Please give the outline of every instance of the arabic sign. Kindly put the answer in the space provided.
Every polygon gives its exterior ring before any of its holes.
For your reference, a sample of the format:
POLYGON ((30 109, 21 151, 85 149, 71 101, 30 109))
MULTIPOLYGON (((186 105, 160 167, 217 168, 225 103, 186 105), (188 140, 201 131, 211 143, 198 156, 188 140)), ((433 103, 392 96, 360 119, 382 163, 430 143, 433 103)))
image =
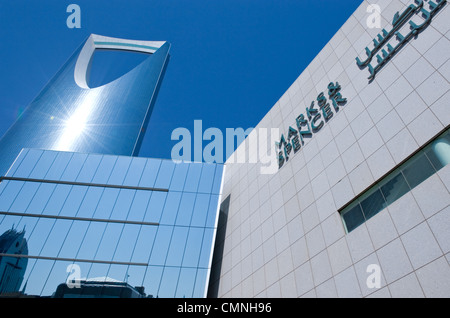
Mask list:
POLYGON ((389 32, 384 29, 373 40, 374 47, 371 51, 368 47, 365 48, 367 56, 367 60, 361 61, 357 56, 356 61, 358 66, 362 69, 368 67, 370 74, 368 78, 371 82, 374 79, 377 73, 410 39, 417 36, 421 32, 430 24, 433 17, 446 3, 446 0, 430 0, 426 2, 428 6, 427 9, 424 0, 415 0, 416 5, 413 4, 407 7, 403 13, 397 12, 393 19, 392 26, 392 30, 389 32), (409 21, 410 29, 411 31, 406 35, 402 35, 399 30, 408 23, 409 21), (421 15, 424 20, 422 24, 417 24, 411 20, 414 16, 418 16, 421 15), (389 41, 395 36, 398 43, 394 47, 389 41), (375 56, 377 64, 374 68, 372 64, 372 60, 375 56))
POLYGON ((313 101, 309 107, 306 107, 306 114, 300 114, 296 119, 296 128, 289 126, 287 138, 283 134, 280 139, 280 142, 275 142, 276 151, 278 158, 278 162, 279 170, 287 160, 288 161, 293 152, 295 154, 299 151, 304 144, 304 137, 312 137, 312 135, 320 131, 324 125, 326 123, 333 117, 334 113, 339 111, 339 107, 345 105, 348 100, 341 95, 341 87, 337 81, 335 85, 332 81, 328 86, 328 95, 332 105, 328 101, 323 92, 318 95, 317 100, 318 108, 315 108, 315 101, 313 101))

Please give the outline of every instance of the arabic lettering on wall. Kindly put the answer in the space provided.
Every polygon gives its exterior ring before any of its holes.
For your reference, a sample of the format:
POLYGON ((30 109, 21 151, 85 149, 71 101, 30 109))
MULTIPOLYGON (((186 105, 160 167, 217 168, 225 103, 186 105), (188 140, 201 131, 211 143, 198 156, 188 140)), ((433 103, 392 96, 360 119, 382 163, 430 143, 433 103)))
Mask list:
POLYGON ((447 0, 430 0, 426 2, 422 0, 415 0, 416 5, 412 4, 406 8, 404 12, 401 13, 397 12, 393 19, 391 32, 389 32, 384 29, 373 40, 374 47, 372 50, 367 47, 365 49, 367 56, 366 60, 361 61, 359 57, 356 58, 357 65, 362 69, 368 68, 370 75, 368 78, 372 82, 377 73, 410 39, 419 35, 431 22, 434 15, 446 4, 447 0), (410 32, 405 35, 401 34, 399 30, 409 22, 410 32), (422 23, 418 24, 411 19, 415 16, 421 16, 424 20, 422 23), (373 67, 372 61, 375 56, 376 58, 377 65, 373 67), (395 37, 397 42, 394 46, 390 41, 395 37))

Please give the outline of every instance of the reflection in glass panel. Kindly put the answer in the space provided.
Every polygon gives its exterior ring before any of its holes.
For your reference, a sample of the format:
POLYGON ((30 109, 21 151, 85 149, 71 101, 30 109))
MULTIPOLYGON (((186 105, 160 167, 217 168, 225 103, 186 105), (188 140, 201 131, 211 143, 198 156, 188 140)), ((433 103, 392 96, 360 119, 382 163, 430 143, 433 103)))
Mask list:
POLYGON ((72 186, 72 188, 67 198, 61 211, 60 215, 69 216, 76 216, 78 213, 79 209, 88 189, 88 187, 84 186, 72 186))
POLYGON ((219 195, 211 195, 210 199, 210 203, 206 222, 206 227, 207 227, 211 228, 216 226, 218 214, 219 200, 219 195))
POLYGON ((188 174, 186 180, 184 191, 191 192, 196 192, 198 188, 201 175, 202 171, 202 164, 200 163, 189 163, 189 169, 188 174))
POLYGON ((198 192, 201 193, 211 193, 215 175, 216 165, 210 164, 204 164, 202 168, 202 172, 201 177, 198 188, 198 192))
POLYGON ((164 206, 166 201, 167 193, 165 192, 161 192, 155 191, 154 193, 153 191, 148 205, 145 214, 144 221, 147 222, 160 222, 161 217, 164 206))
POLYGON ((450 163, 450 135, 449 131, 447 131, 442 135, 430 145, 425 150, 426 154, 432 163, 437 172, 442 168, 450 163))
MULTIPOLYGON (((85 221, 72 221, 71 225, 60 251, 58 255, 62 258, 75 258, 79 257, 78 253, 80 249, 80 246, 85 236, 87 230, 90 223, 85 221)), ((97 241, 90 241, 89 244, 97 247, 99 240, 97 241)))
POLYGON ((71 185, 59 184, 57 184, 55 189, 52 194, 43 212, 43 214, 52 215, 59 215, 72 187, 71 185))
POLYGON ((54 224, 42 249, 39 256, 53 257, 57 257, 64 242, 67 234, 73 221, 69 220, 57 220, 54 224))
POLYGON ((127 174, 123 183, 123 185, 132 186, 138 186, 139 183, 142 175, 142 173, 146 165, 147 160, 145 158, 133 157, 129 168, 127 174))
POLYGON ((73 153, 65 152, 58 152, 58 153, 50 168, 47 173, 45 177, 46 180, 60 180, 60 179, 73 155, 73 153))
POLYGON ((96 260, 107 261, 111 261, 117 246, 120 235, 124 226, 123 224, 113 223, 108 223, 95 257, 96 260))
POLYGON ((52 228, 55 222, 55 219, 48 219, 40 218, 33 229, 31 229, 30 235, 28 239, 28 243, 29 255, 39 256, 43 246, 46 242, 52 228))
MULTIPOLYGON (((107 225, 106 223, 100 222, 89 222, 87 231, 84 237, 82 237, 82 242, 79 250, 76 255, 76 258, 81 259, 88 259, 86 260, 94 259, 97 250, 107 225)), ((80 233, 84 230, 82 227, 77 225, 74 229, 74 234, 78 232, 80 233)))
POLYGON ((53 266, 46 282, 41 293, 43 297, 44 296, 53 296, 57 289, 59 285, 66 282, 68 278, 69 273, 67 271, 69 265, 74 264, 70 262, 60 261, 56 261, 53 266))
POLYGON ((197 267, 199 262, 200 250, 202 246, 203 237, 204 229, 202 228, 190 228, 184 256, 182 266, 185 267, 197 267))
POLYGON ((154 298, 159 297, 158 291, 160 286, 164 267, 158 266, 149 266, 145 274, 144 281, 143 285, 144 285, 148 295, 152 295, 154 298))
POLYGON ((181 268, 175 267, 164 267, 162 279, 160 285, 158 292, 158 297, 161 298, 172 298, 175 296, 176 286, 177 286, 180 269, 181 268))
POLYGON ((14 176, 17 169, 26 156, 29 150, 30 149, 22 149, 20 153, 16 159, 13 164, 10 168, 5 175, 8 176, 14 176))
POLYGON ((122 185, 124 181, 129 167, 131 163, 132 158, 131 157, 127 157, 120 156, 117 160, 111 174, 109 179, 106 184, 118 185, 122 185))
POLYGON ((370 194, 363 196, 360 200, 360 204, 366 219, 367 220, 369 219, 378 213, 386 207, 386 203, 380 190, 378 188, 377 190, 370 194))
POLYGON ((117 159, 117 157, 115 156, 104 155, 95 174, 93 180, 92 178, 92 183, 101 184, 106 184, 108 180, 117 159))
POLYGON ((29 178, 38 179, 43 179, 47 173, 49 169, 56 157, 58 153, 57 152, 49 151, 45 151, 42 155, 32 171, 29 176, 29 178))
POLYGON ((117 247, 114 252, 113 261, 129 262, 132 256, 138 237, 141 225, 125 224, 118 243, 117 247))
POLYGON ((196 276, 197 269, 193 268, 181 268, 177 286, 176 289, 175 298, 191 298, 193 294, 195 284, 196 276))
POLYGON ((45 208, 47 205, 49 200, 56 188, 56 184, 45 183, 41 183, 43 184, 40 184, 36 194, 33 198, 27 210, 28 213, 36 214, 40 214, 44 213, 45 208))
POLYGON ((186 178, 188 171, 189 166, 185 164, 176 164, 169 190, 174 191, 183 191, 183 189, 185 185, 186 178))
POLYGON ((343 213, 342 216, 345 225, 348 233, 349 233, 360 225, 364 223, 365 219, 363 214, 359 203, 357 203, 351 208, 345 210, 347 211, 343 213))
POLYGON ((35 166, 41 156, 42 156, 43 152, 42 150, 34 149, 29 149, 29 150, 25 157, 22 161, 15 174, 13 175, 16 177, 24 178, 28 178, 35 166))
POLYGON ((172 176, 175 169, 175 163, 170 160, 163 160, 159 169, 159 170, 155 184, 155 188, 168 189, 171 181, 172 180, 172 176))
POLYGON ((158 227, 153 226, 142 225, 138 234, 138 238, 134 247, 133 253, 130 262, 137 263, 148 263, 152 249, 155 246, 154 243, 155 238, 158 227))
POLYGON ((164 209, 160 222, 162 224, 174 224, 180 204, 181 198, 182 193, 178 192, 169 192, 167 196, 166 202, 164 208, 164 209))
POLYGON ((23 186, 25 182, 13 181, 2 181, 6 183, 7 183, 8 186, 4 190, 0 196, 0 211, 9 211, 11 206, 17 195, 23 186))
POLYGON ((98 205, 97 206, 94 214, 94 218, 107 219, 111 214, 118 196, 120 189, 112 188, 104 188, 103 191, 101 198, 98 205))
POLYGON ((155 240, 153 245, 149 262, 149 265, 164 265, 166 259, 167 253, 171 238, 172 234, 173 228, 172 226, 158 226, 155 240))
POLYGON ((89 154, 76 180, 78 182, 87 182, 85 183, 91 182, 93 178, 95 173, 97 170, 102 159, 102 155, 94 154, 89 154))
POLYGON ((18 212, 22 213, 26 211, 28 206, 38 189, 39 185, 38 183, 30 182, 26 182, 16 197, 16 198, 10 209, 10 211, 14 212, 18 212))
POLYGON ((102 196, 103 192, 105 189, 104 188, 96 187, 87 187, 86 193, 80 206, 77 216, 82 217, 93 217, 93 216, 102 196))
POLYGON ((149 191, 143 191, 137 190, 136 193, 128 215, 127 220, 134 221, 143 221, 146 209, 147 209, 148 203, 153 192, 149 191))
POLYGON ((145 167, 140 181, 139 184, 140 187, 147 187, 151 188, 155 186, 156 178, 158 174, 159 170, 162 160, 158 159, 148 159, 145 167))
POLYGON ((177 215, 175 224, 180 225, 189 226, 191 222, 192 215, 196 198, 196 194, 194 193, 183 193, 177 215))
POLYGON ((202 194, 200 193, 196 195, 196 197, 195 206, 193 214, 191 226, 205 226, 206 221, 208 213, 209 203, 210 199, 210 195, 208 194, 202 194))
POLYGON ((216 167, 214 183, 213 185, 212 192, 214 194, 220 194, 222 179, 224 165, 217 165, 216 167))
POLYGON ((394 175, 380 188, 387 203, 389 205, 396 201, 398 199, 405 194, 410 191, 410 189, 404 178, 402 173, 400 172, 394 175))
POLYGON ((65 181, 72 181, 76 180, 87 157, 87 154, 75 153, 74 153, 62 176, 61 176, 60 180, 65 181))
POLYGON ((196 280, 195 285, 193 296, 193 298, 200 298, 205 297, 207 274, 208 276, 208 270, 206 269, 198 269, 197 272, 196 280))
POLYGON ((407 162, 402 170, 405 177, 411 189, 415 187, 419 184, 425 180, 430 176, 435 173, 435 171, 427 157, 422 153, 420 155, 416 156, 407 162))
MULTIPOLYGON (((173 235, 172 236, 169 249, 167 255, 167 259, 165 263, 166 266, 180 266, 183 258, 186 243, 189 229, 186 227, 174 227, 173 235)), ((159 248, 156 245, 155 248, 159 248)))
POLYGON ((213 244, 212 244, 215 233, 215 229, 205 229, 204 236, 202 243, 202 245, 200 257, 198 265, 199 268, 208 268, 212 254, 213 244))
POLYGON ((116 202, 111 215, 110 217, 111 219, 120 220, 126 220, 129 211, 134 198, 136 192, 135 190, 125 189, 120 189, 120 191, 116 202))

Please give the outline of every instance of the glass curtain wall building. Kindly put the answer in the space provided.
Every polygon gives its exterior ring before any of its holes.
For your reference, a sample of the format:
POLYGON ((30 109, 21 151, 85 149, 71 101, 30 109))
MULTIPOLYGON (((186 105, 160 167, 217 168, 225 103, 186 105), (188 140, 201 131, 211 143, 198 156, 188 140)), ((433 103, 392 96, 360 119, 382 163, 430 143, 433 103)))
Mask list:
POLYGON ((0 287, 3 296, 84 297, 205 297, 211 262, 217 220, 218 206, 223 169, 222 165, 195 163, 176 164, 170 160, 151 159, 132 157, 24 149, 0 184, 0 232, 7 237, 14 230, 25 248, 14 250, 2 249, 0 255, 0 269, 7 263, 20 263, 22 267, 17 273, 22 279, 12 287, 1 276, 0 287))

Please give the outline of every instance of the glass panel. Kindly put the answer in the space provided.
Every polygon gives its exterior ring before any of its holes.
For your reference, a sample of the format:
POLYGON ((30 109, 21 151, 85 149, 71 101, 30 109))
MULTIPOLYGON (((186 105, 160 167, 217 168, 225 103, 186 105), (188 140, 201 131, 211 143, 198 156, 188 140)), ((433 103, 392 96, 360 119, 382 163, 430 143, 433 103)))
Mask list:
POLYGON ((26 211, 34 196, 39 186, 39 183, 33 182, 26 182, 17 196, 15 200, 10 209, 11 210, 9 211, 22 213, 26 211))
POLYGON ((176 219, 176 225, 181 225, 188 226, 191 224, 191 220, 195 202, 196 198, 196 194, 194 193, 183 193, 178 212, 176 219))
POLYGON ((400 172, 391 175, 388 181, 383 184, 380 188, 386 200, 388 205, 392 204, 394 202, 398 199, 405 194, 410 191, 410 189, 404 178, 403 174, 400 172))
POLYGON ((2 235, 6 232, 12 229, 14 229, 17 231, 21 231, 22 229, 17 227, 17 224, 20 222, 21 218, 22 217, 16 216, 7 216, 7 215, 1 217, 0 228, 0 235, 2 235))
POLYGON ((94 214, 94 218, 107 219, 108 219, 111 214, 118 196, 120 189, 110 188, 104 188, 104 190, 102 196, 94 214))
POLYGON ((378 213, 386 207, 386 202, 380 190, 378 189, 372 193, 363 196, 360 200, 361 207, 367 221, 369 219, 378 213))
MULTIPOLYGON (((126 274, 128 284, 129 284, 134 287, 140 286, 144 286, 143 283, 143 279, 144 279, 147 268, 146 266, 128 266, 128 268, 126 274)), ((148 292, 147 288, 144 288, 144 292, 148 297, 148 292)))
POLYGON ((404 166, 402 170, 405 177, 409 185, 412 189, 425 180, 430 176, 436 172, 427 158, 423 153, 421 153, 409 160, 404 166))
POLYGON ((212 228, 216 226, 216 220, 218 216, 219 196, 220 195, 211 195, 210 199, 210 203, 208 213, 206 224, 206 227, 208 227, 212 228))
POLYGON ((209 203, 210 199, 210 195, 208 194, 197 194, 196 198, 197 197, 193 214, 191 226, 205 226, 206 221, 208 213, 209 203))
POLYGON ((30 233, 28 240, 27 238, 28 243, 29 255, 39 256, 41 250, 44 245, 53 226, 56 220, 52 219, 47 219, 41 218, 37 223, 34 229, 30 233))
POLYGON ((11 167, 9 169, 5 175, 8 176, 14 176, 15 174, 15 173, 22 162, 25 158, 29 150, 30 149, 22 149, 18 156, 11 167))
POLYGON ((189 165, 189 169, 187 177, 185 186, 184 191, 191 192, 197 192, 197 191, 199 184, 202 168, 202 164, 200 163, 190 163, 189 165))
POLYGON ((186 177, 188 172, 189 164, 180 163, 175 165, 175 169, 172 180, 170 184, 170 186, 169 190, 176 191, 183 191, 183 189, 185 185, 186 177))
POLYGON ((126 220, 129 211, 135 195, 136 191, 134 190, 124 189, 120 189, 120 191, 116 202, 114 208, 110 217, 110 219, 121 220, 126 220))
POLYGON ((210 164, 203 164, 200 182, 199 184, 198 191, 200 193, 211 193, 215 175, 216 165, 210 164))
POLYGON ((155 241, 153 245, 149 265, 164 265, 166 258, 168 249, 172 234, 173 227, 169 226, 159 226, 157 232, 155 241))
POLYGON ((25 292, 29 295, 36 295, 40 296, 43 290, 44 285, 46 281, 55 262, 54 260, 46 260, 39 259, 35 263, 28 277, 23 278, 26 283, 26 288, 25 292))
POLYGON ((430 160, 437 171, 438 171, 445 166, 450 163, 450 133, 447 131, 429 146, 425 149, 426 154, 430 160))
POLYGON ((78 213, 77 217, 93 217, 93 216, 102 196, 103 193, 105 189, 104 188, 96 187, 87 187, 87 190, 80 207, 78 213))
POLYGON ((17 195, 23 186, 25 182, 13 181, 2 181, 6 183, 6 186, 4 190, 0 196, 0 211, 9 211, 11 206, 17 195))
POLYGON ((119 242, 115 251, 113 259, 115 261, 120 261, 129 262, 132 256, 138 237, 141 225, 136 225, 126 224, 120 237, 119 242))
POLYGON ((116 156, 104 155, 102 159, 100 164, 92 180, 92 183, 99 184, 106 184, 111 174, 113 168, 117 159, 117 157, 116 156))
POLYGON ((165 267, 164 269, 162 278, 160 286, 158 293, 158 297, 163 298, 172 298, 175 296, 175 292, 178 280, 180 269, 181 268, 177 268, 165 267))
POLYGON ((60 249, 66 238, 68 232, 73 221, 69 220, 56 220, 56 221, 51 230, 49 234, 45 244, 42 249, 41 256, 52 257, 58 256, 60 249))
POLYGON ((48 171, 46 176, 45 177, 46 180, 59 180, 64 172, 69 162, 73 155, 73 153, 67 152, 58 152, 57 156, 53 163, 51 167, 48 171))
POLYGON ((124 226, 123 224, 113 223, 109 223, 107 226, 95 257, 96 260, 107 261, 113 260, 112 259, 118 243, 118 241, 124 226))
MULTIPOLYGON (((86 233, 82 240, 81 247, 77 253, 76 258, 81 259, 85 259, 89 260, 94 259, 97 250, 104 232, 106 228, 107 224, 102 222, 84 222, 88 224, 88 228, 86 233)), ((74 230, 74 234, 83 232, 83 227, 78 225, 74 230)))
POLYGON ((200 251, 201 249, 203 237, 204 229, 202 228, 190 228, 189 235, 186 246, 183 262, 183 267, 197 267, 199 262, 200 251))
MULTIPOLYGON (((96 263, 92 263, 86 276, 87 279, 99 281, 99 282, 104 281, 107 279, 107 274, 109 270, 110 266, 110 264, 96 263)), ((88 293, 85 292, 86 296, 88 293)))
POLYGON ((213 195, 214 194, 220 194, 222 180, 222 176, 224 167, 223 165, 217 165, 216 168, 214 182, 212 190, 213 195))
POLYGON ((209 266, 210 258, 211 260, 213 245, 212 247, 213 237, 216 231, 213 229, 205 229, 205 231, 202 246, 200 257, 200 261, 199 262, 198 267, 204 268, 208 268, 209 266))
POLYGON ((54 215, 59 215, 61 211, 67 197, 72 187, 71 185, 58 184, 52 194, 44 210, 43 214, 54 215))
POLYGON ((358 202, 357 204, 350 208, 347 208, 345 212, 342 213, 342 217, 348 233, 349 233, 360 225, 364 223, 365 219, 360 206, 358 202))
POLYGON ((128 215, 127 220, 136 221, 142 221, 144 218, 145 212, 147 208, 152 192, 150 191, 136 191, 136 195, 135 196, 128 215))
POLYGON ((192 297, 195 285, 196 275, 197 269, 193 268, 182 268, 180 272, 180 276, 178 282, 175 295, 176 298, 190 298, 192 297))
POLYGON ((166 262, 165 263, 166 266, 181 266, 182 261, 189 229, 186 227, 175 227, 173 233, 171 240, 166 262))
POLYGON ((141 178, 139 185, 141 187, 154 187, 156 179, 156 177, 158 174, 160 166, 162 161, 158 159, 148 159, 141 178))
POLYGON ((166 200, 167 195, 169 195, 165 192, 161 192, 155 191, 154 193, 153 191, 146 211, 146 213, 144 219, 145 222, 160 222, 161 217, 162 213, 166 200))
POLYGON ((57 152, 51 151, 44 151, 42 155, 33 170, 29 176, 29 178, 39 179, 43 179, 47 173, 50 167, 55 159, 57 155, 57 152))
MULTIPOLYGON (((134 247, 133 253, 131 258, 131 262, 136 263, 148 263, 150 256, 154 243, 155 238, 158 227, 154 226, 141 226, 136 244, 134 247)), ((156 247, 159 248, 161 247, 156 247)))
POLYGON ((42 293, 43 296, 53 296, 57 289, 60 284, 66 283, 69 273, 67 272, 68 266, 74 264, 70 262, 56 261, 53 266, 44 287, 42 293))
POLYGON ((89 154, 76 180, 78 182, 83 182, 87 183, 91 182, 97 170, 102 159, 102 155, 94 154, 89 154))
POLYGON ((159 293, 158 292, 161 282, 163 271, 164 268, 159 266, 150 266, 147 270, 144 280, 144 285, 147 291, 147 294, 153 296, 153 298, 159 297, 159 293))
POLYGON ((132 159, 131 157, 127 157, 119 156, 115 164, 114 168, 108 181, 107 180, 107 184, 118 185, 122 185, 123 183, 132 159))
POLYGON ((163 160, 159 169, 158 175, 155 183, 155 187, 158 188, 164 189, 168 189, 172 178, 173 173, 175 169, 175 163, 174 163, 170 160, 163 160))
POLYGON ((196 279, 195 287, 194 291, 193 298, 200 298, 205 297, 206 286, 206 282, 208 271, 207 269, 198 269, 196 279))
POLYGON ((28 178, 44 151, 35 149, 29 149, 29 150, 26 156, 18 168, 15 174, 15 177, 28 178))
POLYGON ((145 158, 141 158, 133 157, 132 160, 131 164, 126 176, 125 180, 122 184, 129 186, 138 186, 144 169, 147 161, 145 158))
POLYGON ((165 204, 164 209, 160 222, 162 224, 170 225, 174 224, 180 204, 182 193, 178 192, 169 192, 167 196, 167 199, 165 204))
POLYGON ((116 280, 120 282, 126 282, 127 280, 127 266, 123 265, 120 265, 112 264, 109 269, 107 276, 108 277, 112 279, 116 280))
POLYGON ((84 186, 72 186, 72 188, 65 202, 61 212, 60 215, 69 216, 77 216, 79 209, 88 189, 88 187, 84 186))
MULTIPOLYGON (((39 189, 38 189, 36 194, 32 200, 27 210, 28 213, 38 214, 42 214, 43 213, 48 202, 51 196, 55 190, 56 188, 56 184, 41 183, 40 185, 39 183, 39 189)), ((0 201, 1 203, 1 198, 0 201)))
MULTIPOLYGON (((89 222, 83 221, 73 221, 69 230, 68 229, 67 237, 65 237, 64 243, 59 253, 59 257, 66 258, 79 258, 78 252, 79 253, 80 246, 85 236, 88 229, 89 222)), ((97 247, 99 240, 97 241, 90 241, 89 244, 97 247)))
POLYGON ((76 180, 87 157, 87 154, 75 153, 73 153, 73 155, 61 178, 60 180, 65 181, 74 181, 76 180))

